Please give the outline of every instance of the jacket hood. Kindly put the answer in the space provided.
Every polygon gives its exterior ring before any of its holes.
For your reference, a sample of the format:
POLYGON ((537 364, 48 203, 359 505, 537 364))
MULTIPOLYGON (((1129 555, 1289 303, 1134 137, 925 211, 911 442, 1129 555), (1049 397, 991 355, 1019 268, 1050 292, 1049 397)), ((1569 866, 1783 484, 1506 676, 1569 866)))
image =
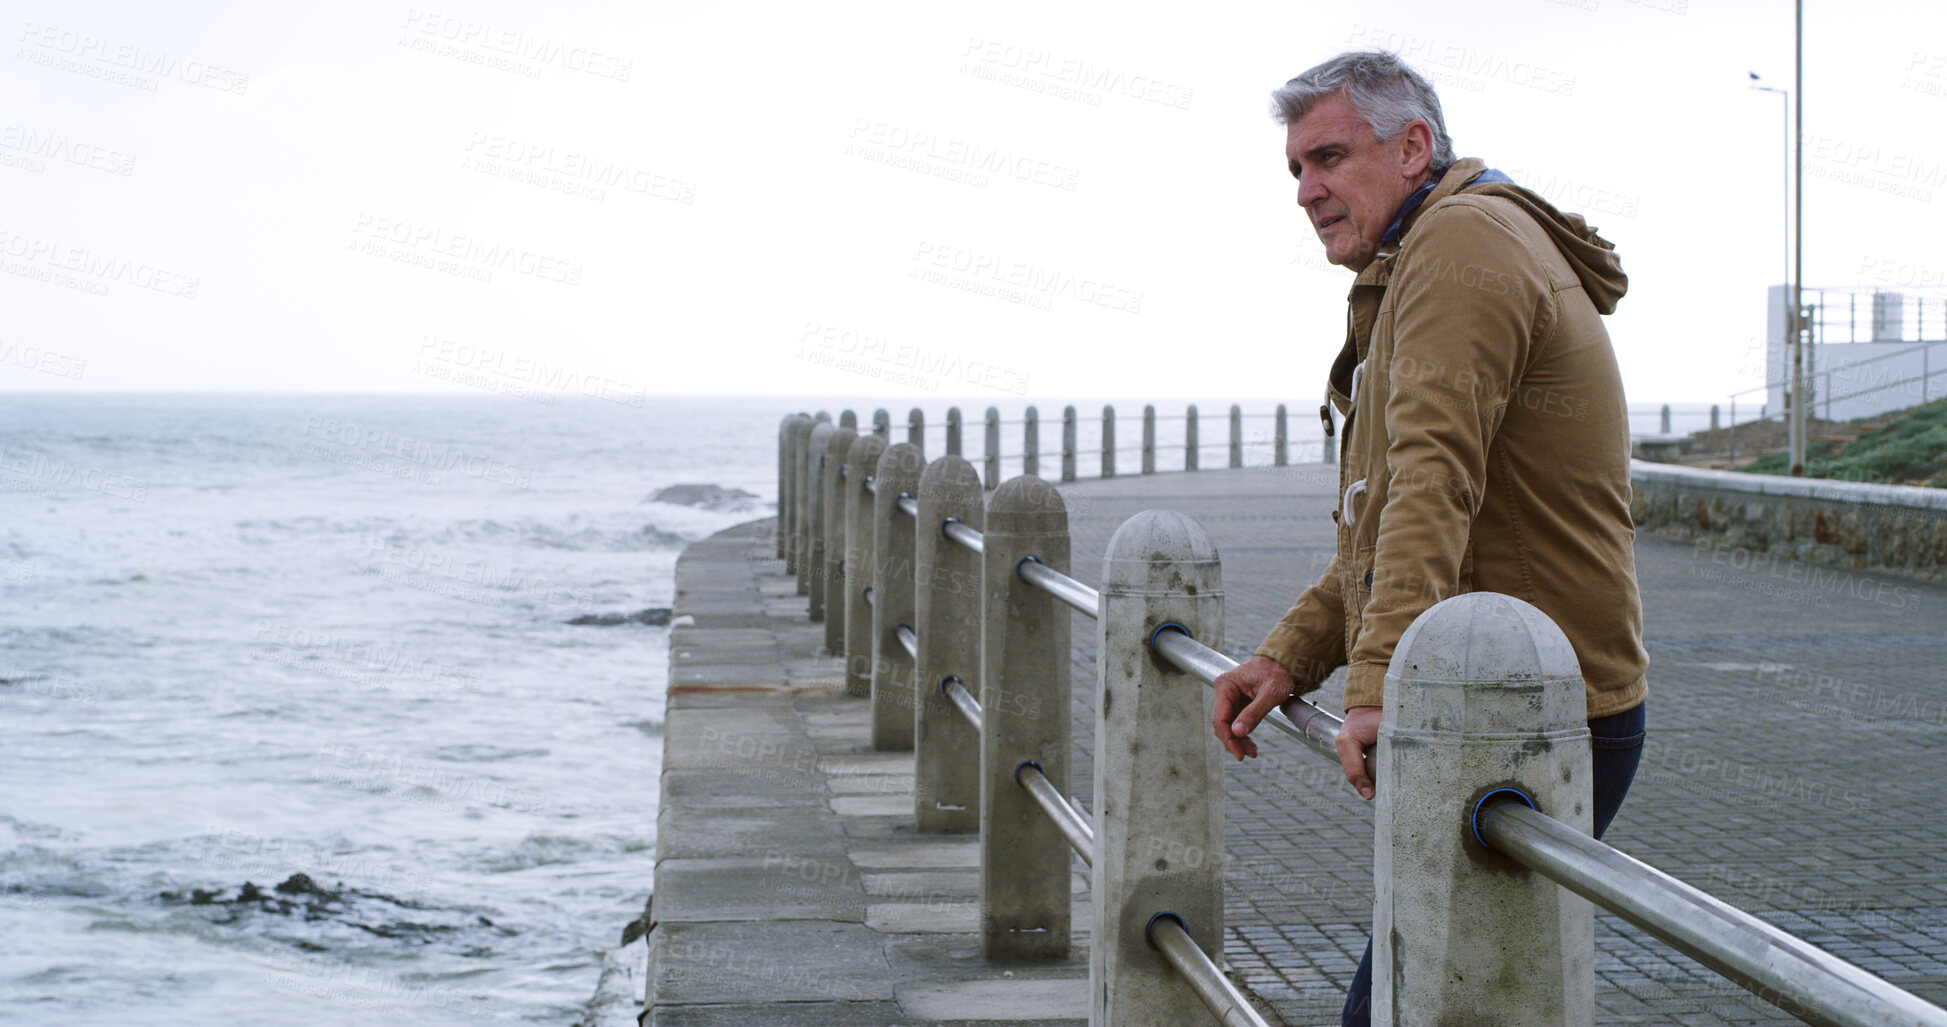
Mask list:
POLYGON ((1550 234, 1558 249, 1574 269, 1587 295, 1601 314, 1612 314, 1628 286, 1613 244, 1603 238, 1578 214, 1563 212, 1535 192, 1508 181, 1498 172, 1489 177, 1495 181, 1477 181, 1489 169, 1479 158, 1464 158, 1455 163, 1420 207, 1408 214, 1402 228, 1407 235, 1427 210, 1457 193, 1505 198, 1523 209, 1550 234))
POLYGON ((1473 182, 1485 168, 1480 160, 1471 158, 1455 164, 1449 175, 1465 175, 1457 192, 1504 198, 1517 204, 1548 232, 1558 248, 1574 270, 1596 309, 1603 315, 1611 314, 1626 291, 1628 282, 1613 244, 1599 235, 1580 214, 1562 212, 1537 193, 1511 182, 1473 182))

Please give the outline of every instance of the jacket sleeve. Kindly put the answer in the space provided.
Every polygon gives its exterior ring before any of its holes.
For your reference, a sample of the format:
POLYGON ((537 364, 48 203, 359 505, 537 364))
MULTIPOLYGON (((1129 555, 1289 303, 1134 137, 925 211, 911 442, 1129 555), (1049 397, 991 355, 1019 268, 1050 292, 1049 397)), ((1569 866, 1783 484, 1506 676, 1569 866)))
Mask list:
POLYGON ((1387 378, 1384 411, 1388 484, 1374 545, 1371 583, 1354 651, 1350 653, 1344 706, 1382 705, 1384 675, 1400 637, 1418 614, 1457 592, 1460 567, 1485 488, 1489 450, 1536 338, 1552 311, 1552 294, 1545 272, 1516 231, 1492 211, 1471 203, 1452 203, 1427 211, 1394 273, 1394 351, 1387 378))
POLYGON ((1338 562, 1335 555, 1318 582, 1303 592, 1255 652, 1282 665, 1293 675, 1300 695, 1316 689, 1324 678, 1346 662, 1344 641, 1346 632, 1338 562))

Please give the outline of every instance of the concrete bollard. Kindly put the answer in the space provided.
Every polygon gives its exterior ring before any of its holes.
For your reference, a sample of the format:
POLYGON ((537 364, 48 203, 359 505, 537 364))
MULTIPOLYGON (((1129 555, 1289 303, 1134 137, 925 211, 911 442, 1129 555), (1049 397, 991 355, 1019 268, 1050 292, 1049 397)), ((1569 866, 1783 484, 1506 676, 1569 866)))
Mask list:
POLYGON ((1185 455, 1184 470, 1189 471, 1198 470, 1199 439, 1198 414, 1196 405, 1192 404, 1187 407, 1186 414, 1185 455))
POLYGON ((907 421, 907 442, 925 452, 924 435, 925 418, 924 413, 918 406, 909 410, 907 421))
POLYGON ((857 437, 847 454, 845 479, 847 520, 844 566, 845 615, 844 638, 846 695, 857 697, 870 697, 873 668, 873 607, 865 598, 867 589, 874 586, 877 564, 874 547, 875 495, 864 488, 865 481, 874 473, 887 444, 876 436, 868 434, 857 437))
POLYGON ((1710 418, 1709 429, 1713 432, 1720 430, 1720 409, 1718 404, 1712 404, 1710 408, 1710 418))
POLYGON ((983 588, 982 688, 983 732, 980 766, 982 952, 990 959, 1064 958, 1068 953, 1071 933, 1070 874, 1072 851, 1060 831, 1015 777, 1024 761, 1035 761, 1058 792, 1068 794, 1070 742, 1070 617, 1068 609, 1018 575, 1019 564, 1030 557, 1064 573, 1069 569, 1070 544, 1065 504, 1054 486, 1028 475, 1009 480, 993 496, 987 509, 981 579, 983 588))
POLYGON ((980 695, 981 623, 981 556, 949 540, 939 529, 951 517, 978 531, 983 525, 983 491, 976 469, 961 457, 943 456, 929 463, 919 482, 914 609, 918 649, 915 676, 918 704, 913 738, 916 752, 915 815, 919 831, 971 831, 980 827, 980 732, 967 722, 941 688, 946 678, 958 678, 973 695, 980 695))
POLYGON ((917 496, 925 462, 919 448, 903 443, 886 447, 876 467, 873 521, 875 570, 872 612, 872 737, 875 750, 912 750, 916 705, 913 658, 897 638, 896 627, 915 624, 915 521, 894 505, 901 494, 917 496))
POLYGON ((801 412, 786 417, 780 434, 780 486, 777 503, 778 511, 778 555, 784 559, 787 573, 795 573, 796 551, 793 534, 799 505, 794 501, 798 461, 795 457, 799 425, 810 425, 810 416, 801 412))
POLYGON ((1156 431, 1155 433, 1156 417, 1154 405, 1145 405, 1143 415, 1141 454, 1141 474, 1155 474, 1156 431))
POLYGON ((883 440, 889 441, 890 435, 890 421, 889 412, 884 408, 880 408, 874 411, 872 423, 873 427, 871 432, 883 440))
POLYGON ((856 430, 843 426, 841 419, 841 426, 832 431, 825 450, 822 509, 824 530, 822 549, 823 558, 818 568, 821 584, 815 589, 822 593, 826 650, 834 654, 843 654, 846 605, 844 594, 843 562, 847 546, 847 495, 842 471, 850 449, 857 439, 856 430))
POLYGON ((782 533, 785 537, 784 552, 786 574, 795 575, 799 548, 797 537, 797 522, 801 507, 799 500, 798 477, 802 465, 800 433, 808 433, 811 422, 809 415, 800 413, 792 416, 783 441, 786 485, 779 498, 779 514, 782 533))
POLYGON ((1024 411, 1023 428, 1023 474, 1039 476, 1039 446, 1038 413, 1036 406, 1029 405, 1024 411))
POLYGON ((788 414, 781 418, 778 430, 777 503, 777 524, 775 532, 775 549, 777 558, 784 558, 787 552, 785 527, 787 505, 784 498, 788 493, 789 435, 794 415, 788 414))
POLYGON ((1223 775, 1219 749, 1209 731, 1209 700, 1203 683, 1161 661, 1148 647, 1156 630, 1180 630, 1216 649, 1223 646, 1223 609, 1220 568, 1215 546, 1197 522, 1175 511, 1151 510, 1133 516, 1119 527, 1107 545, 1103 565, 1095 726, 1097 745, 1093 809, 1096 819, 1091 955, 1092 1025, 1169 1025, 1207 1022, 1208 1012, 1146 939, 1147 924, 1159 912, 1177 913, 1199 946, 1216 961, 1222 959, 1223 775))
POLYGON ((1115 412, 1112 405, 1105 405, 1102 412, 1102 447, 1100 469, 1100 478, 1112 478, 1116 476, 1115 412))
POLYGON ((1273 445, 1274 453, 1274 466, 1281 467, 1288 466, 1288 426, 1287 409, 1284 404, 1277 404, 1275 415, 1273 445))
POLYGON ((949 407, 946 417, 946 430, 945 451, 946 455, 962 456, 962 417, 959 407, 949 407))
POLYGON ((1672 430, 1672 417, 1670 405, 1665 404, 1661 406, 1660 415, 1660 426, 1659 431, 1663 434, 1670 434, 1672 430))
POLYGON ((1077 450, 1077 412, 1075 406, 1069 405, 1064 408, 1063 419, 1061 482, 1071 482, 1077 480, 1076 466, 1077 450))
POLYGON ((1243 441, 1240 405, 1232 404, 1229 409, 1229 468, 1236 469, 1243 467, 1242 451, 1243 441))
POLYGON ((850 428, 856 433, 857 426, 857 417, 855 412, 849 408, 841 412, 838 422, 839 427, 850 428))
POLYGON ((1426 610, 1403 634, 1386 676, 1383 713, 1376 756, 1373 1024, 1491 1023, 1513 1027, 1579 1027, 1593 1023, 1593 915, 1589 902, 1482 846, 1473 834, 1471 816, 1476 803, 1497 789, 1519 789, 1540 811, 1586 833, 1592 829, 1592 773, 1584 686, 1573 649, 1558 627, 1540 610, 1511 596, 1481 592, 1456 595, 1426 610))
POLYGON ((984 451, 983 457, 984 487, 989 490, 996 488, 1000 482, 1000 415, 997 408, 990 406, 985 412, 983 437, 984 451))
POLYGON ((820 422, 814 418, 806 420, 799 425, 793 443, 794 478, 792 499, 794 506, 792 545, 793 545, 792 572, 796 578, 797 595, 808 595, 809 589, 809 526, 810 434, 820 422))
POLYGON ((808 617, 813 623, 823 621, 826 586, 829 580, 823 570, 826 556, 826 477, 830 439, 837 429, 830 420, 816 423, 808 438, 807 467, 807 539, 804 578, 808 597, 808 617))

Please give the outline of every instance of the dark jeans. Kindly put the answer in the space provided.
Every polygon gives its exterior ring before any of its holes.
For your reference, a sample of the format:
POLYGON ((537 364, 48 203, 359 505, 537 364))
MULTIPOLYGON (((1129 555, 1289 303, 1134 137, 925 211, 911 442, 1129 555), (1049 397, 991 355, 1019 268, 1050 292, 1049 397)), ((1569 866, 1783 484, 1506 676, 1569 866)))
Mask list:
MULTIPOLYGON (((1588 724, 1592 736, 1593 804, 1593 836, 1599 840, 1616 815, 1631 785, 1640 760, 1646 728, 1646 703, 1618 714, 1590 720, 1588 724)), ((1371 938, 1350 986, 1341 1017, 1342 1027, 1369 1027, 1373 955, 1371 938)))

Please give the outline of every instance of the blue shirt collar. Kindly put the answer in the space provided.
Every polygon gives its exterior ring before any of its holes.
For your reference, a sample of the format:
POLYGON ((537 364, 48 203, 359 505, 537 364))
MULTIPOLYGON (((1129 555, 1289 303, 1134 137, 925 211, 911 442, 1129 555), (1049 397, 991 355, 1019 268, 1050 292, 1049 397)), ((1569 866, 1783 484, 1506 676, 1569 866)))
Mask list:
MULTIPOLYGON (((1451 169, 1451 165, 1424 182, 1405 200, 1380 241, 1380 245, 1399 245, 1403 235, 1403 224, 1406 218, 1421 206, 1451 169)), ((1496 182, 1511 183, 1511 178, 1497 169, 1487 169, 1463 186, 1496 182)))

